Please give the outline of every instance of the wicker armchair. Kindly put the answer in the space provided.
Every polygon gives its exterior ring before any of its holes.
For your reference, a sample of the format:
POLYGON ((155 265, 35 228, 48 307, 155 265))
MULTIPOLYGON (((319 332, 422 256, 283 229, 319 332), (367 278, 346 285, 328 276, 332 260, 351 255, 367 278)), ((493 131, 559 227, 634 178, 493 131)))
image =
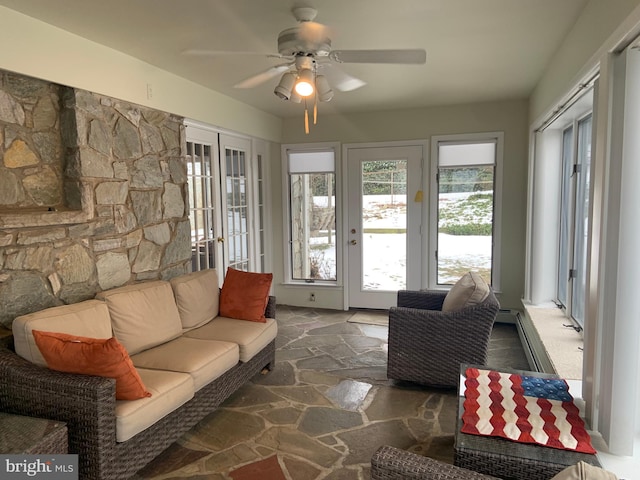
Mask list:
POLYGON ((389 446, 382 446, 373 455, 371 461, 371 480, 402 480, 409 479, 432 480, 498 480, 496 478, 422 456, 389 446))
POLYGON ((387 375, 390 379, 410 381, 427 385, 443 387, 454 387, 458 385, 461 363, 485 365, 487 361, 488 346, 493 325, 500 306, 491 289, 486 299, 477 305, 469 306, 457 310, 442 312, 442 306, 447 293, 442 291, 398 291, 397 307, 389 308, 388 354, 387 375))

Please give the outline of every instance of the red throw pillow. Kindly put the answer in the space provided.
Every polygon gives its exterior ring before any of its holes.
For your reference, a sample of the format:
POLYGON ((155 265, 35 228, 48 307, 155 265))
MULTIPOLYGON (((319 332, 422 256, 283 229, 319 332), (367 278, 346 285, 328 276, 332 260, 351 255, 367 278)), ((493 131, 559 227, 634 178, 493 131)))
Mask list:
POLYGON ((70 373, 93 375, 116 379, 116 400, 133 400, 151 396, 151 393, 147 391, 126 350, 114 337, 107 339, 100 339, 78 336, 62 333, 33 330, 32 332, 36 343, 49 368, 55 370, 70 373))
POLYGON ((232 268, 228 268, 223 284, 220 295, 220 303, 219 312, 221 316, 238 319, 259 322, 267 322, 264 315, 268 300, 273 276, 272 273, 260 273, 240 271, 232 268))

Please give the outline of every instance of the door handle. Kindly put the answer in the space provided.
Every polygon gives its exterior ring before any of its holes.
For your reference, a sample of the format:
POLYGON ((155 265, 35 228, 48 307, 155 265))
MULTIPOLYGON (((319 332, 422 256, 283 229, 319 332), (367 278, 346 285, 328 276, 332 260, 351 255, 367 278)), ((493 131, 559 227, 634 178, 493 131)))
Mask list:
POLYGON ((350 243, 352 245, 357 245, 357 241, 354 239, 355 240, 351 240, 350 243))
POLYGON ((217 237, 218 244, 219 243, 224 243, 224 238, 222 237, 217 237))

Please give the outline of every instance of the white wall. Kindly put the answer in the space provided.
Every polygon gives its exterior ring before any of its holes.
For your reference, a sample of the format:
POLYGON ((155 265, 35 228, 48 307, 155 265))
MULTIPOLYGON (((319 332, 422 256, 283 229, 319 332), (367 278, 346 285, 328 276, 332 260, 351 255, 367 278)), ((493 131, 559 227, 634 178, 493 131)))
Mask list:
POLYGON ((530 116, 530 123, 537 123, 555 109, 565 94, 592 71, 603 53, 612 50, 622 37, 634 30, 635 22, 629 15, 640 6, 640 0, 591 0, 586 6, 570 32, 552 59, 531 95, 529 108, 530 116))
POLYGON ((69 86, 80 88, 201 121, 208 124, 271 141, 280 141, 281 122, 279 118, 261 111, 192 82, 129 56, 4 7, 0 7, 0 45, 3 45, 0 69, 7 70, 69 86), (147 84, 152 84, 153 98, 147 98, 147 84))
MULTIPOLYGON (((313 126, 310 135, 305 135, 302 126, 302 116, 283 119, 283 143, 311 143, 333 141, 344 143, 359 143, 427 139, 434 135, 458 134, 500 131, 504 132, 503 208, 502 212, 501 273, 502 292, 499 297, 503 308, 520 308, 524 285, 527 141, 527 101, 522 100, 393 111, 356 113, 345 115, 324 115, 320 111, 317 125, 313 126)), ((282 219, 278 219, 274 227, 274 249, 274 281, 279 302, 292 305, 301 305, 342 309, 343 305, 343 292, 341 288, 325 289, 318 292, 318 286, 313 286, 317 301, 311 305, 308 301, 308 287, 289 287, 281 284, 284 275, 281 267, 283 259, 282 219)), ((273 159, 272 186, 274 190, 274 211, 282 211, 277 199, 278 192, 283 188, 280 168, 273 159)))

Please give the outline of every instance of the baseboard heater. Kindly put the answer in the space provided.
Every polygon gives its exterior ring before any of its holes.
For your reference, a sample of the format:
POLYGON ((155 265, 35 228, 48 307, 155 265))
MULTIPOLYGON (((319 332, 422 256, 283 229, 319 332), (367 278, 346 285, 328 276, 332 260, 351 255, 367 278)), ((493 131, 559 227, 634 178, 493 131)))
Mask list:
POLYGON ((520 313, 516 310, 506 309, 500 309, 496 317, 495 323, 500 323, 517 324, 517 318, 520 313))
POLYGON ((517 311, 516 316, 516 322, 517 330, 531 370, 536 372, 555 373, 555 369, 548 354, 532 321, 523 312, 517 311))
POLYGON ((544 360, 540 357, 547 357, 546 352, 532 323, 526 319, 524 312, 512 309, 500 309, 496 317, 496 323, 503 323, 515 325, 526 357, 529 364, 530 370, 538 372, 545 372, 544 360))

